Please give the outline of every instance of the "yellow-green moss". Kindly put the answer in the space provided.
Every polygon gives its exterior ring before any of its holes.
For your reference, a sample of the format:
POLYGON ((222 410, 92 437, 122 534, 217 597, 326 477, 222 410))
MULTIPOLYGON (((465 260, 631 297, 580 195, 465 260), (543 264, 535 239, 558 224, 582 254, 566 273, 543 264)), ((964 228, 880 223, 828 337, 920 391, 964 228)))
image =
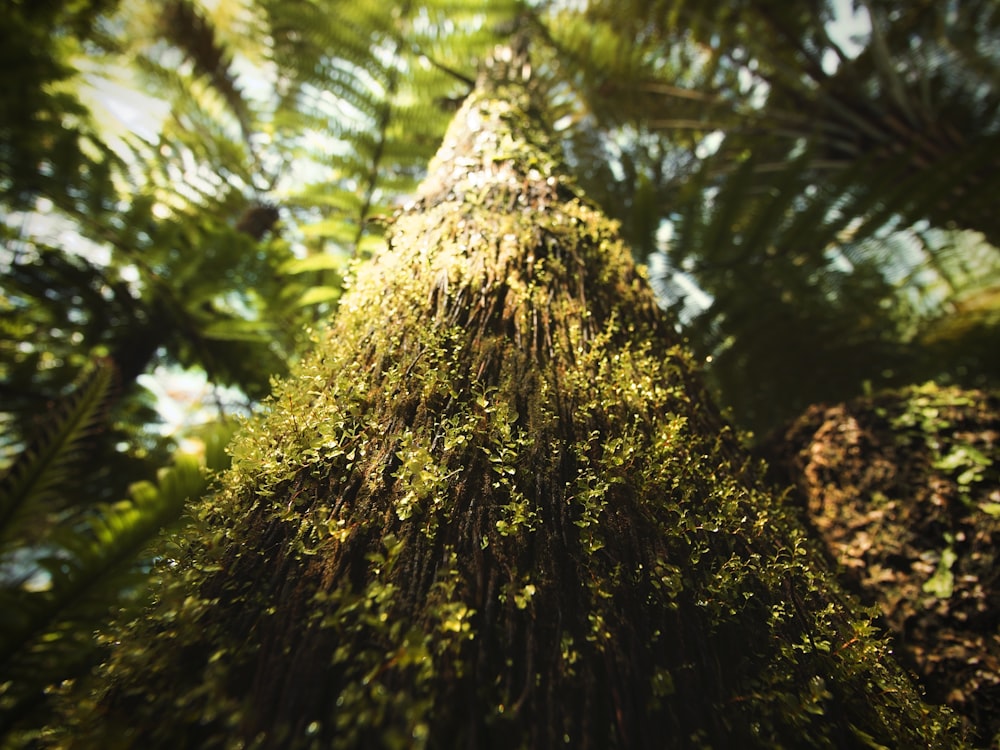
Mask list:
POLYGON ((110 734, 152 747, 453 747, 457 746, 788 747, 953 746, 948 717, 925 707, 870 626, 870 617, 836 589, 786 508, 761 485, 738 443, 708 403, 691 365, 611 222, 582 198, 551 157, 545 136, 527 114, 523 92, 502 89, 473 96, 457 117, 417 201, 398 218, 385 253, 357 270, 336 320, 292 379, 276 387, 268 417, 248 425, 234 449, 234 466, 217 498, 193 511, 196 520, 163 567, 157 605, 144 620, 125 627, 91 702, 72 708, 65 744, 100 747, 110 734))

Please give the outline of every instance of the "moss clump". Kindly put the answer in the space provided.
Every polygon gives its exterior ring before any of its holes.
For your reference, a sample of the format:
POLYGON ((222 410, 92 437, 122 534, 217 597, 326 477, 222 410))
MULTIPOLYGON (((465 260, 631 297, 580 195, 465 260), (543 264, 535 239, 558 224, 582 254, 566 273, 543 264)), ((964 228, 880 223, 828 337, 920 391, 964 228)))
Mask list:
POLYGON ((831 581, 786 508, 763 489, 738 443, 712 410, 680 345, 612 224, 564 179, 520 89, 481 89, 461 109, 416 203, 398 218, 386 252, 360 269, 331 329, 293 378, 276 388, 269 416, 246 427, 223 491, 201 508, 163 571, 157 606, 141 621, 126 626, 89 704, 75 703, 66 744, 103 747, 110 736, 148 747, 695 747, 794 747, 953 746, 948 716, 923 705, 862 612, 831 581))

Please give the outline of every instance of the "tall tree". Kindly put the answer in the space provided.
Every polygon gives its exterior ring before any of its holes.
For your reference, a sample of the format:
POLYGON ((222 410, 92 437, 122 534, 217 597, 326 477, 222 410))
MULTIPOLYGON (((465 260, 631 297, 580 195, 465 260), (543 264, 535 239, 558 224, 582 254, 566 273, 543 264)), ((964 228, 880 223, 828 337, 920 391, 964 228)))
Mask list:
POLYGON ((395 222, 387 250, 359 271, 329 334, 276 394, 269 417, 249 427, 234 449, 235 465, 219 497, 194 509, 196 520, 161 568, 155 609, 114 634, 116 646, 89 698, 75 697, 56 742, 71 746, 221 747, 243 742, 257 747, 458 746, 956 746, 948 718, 923 704, 858 607, 833 584, 791 513, 763 487, 735 438, 713 410, 688 359, 614 228, 563 174, 521 78, 527 63, 507 49, 457 115, 416 201, 395 222))

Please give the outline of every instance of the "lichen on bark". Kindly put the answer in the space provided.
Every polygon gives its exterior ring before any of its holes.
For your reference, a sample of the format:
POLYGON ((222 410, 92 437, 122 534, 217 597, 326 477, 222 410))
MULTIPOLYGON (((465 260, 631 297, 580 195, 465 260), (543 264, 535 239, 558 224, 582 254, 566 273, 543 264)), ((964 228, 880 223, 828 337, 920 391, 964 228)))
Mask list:
POLYGON ((396 220, 385 252, 358 270, 335 321, 294 377, 276 387, 269 416, 246 427, 234 450, 234 465, 217 497, 200 506, 161 568, 156 603, 144 617, 111 635, 116 646, 86 699, 75 695, 57 744, 108 747, 109 738, 146 747, 852 747, 958 745, 948 716, 924 705, 871 627, 869 617, 834 585, 794 518, 761 482, 738 442, 711 407, 688 357, 611 223, 565 177, 523 87, 494 85, 478 89, 459 112, 417 199, 396 220))

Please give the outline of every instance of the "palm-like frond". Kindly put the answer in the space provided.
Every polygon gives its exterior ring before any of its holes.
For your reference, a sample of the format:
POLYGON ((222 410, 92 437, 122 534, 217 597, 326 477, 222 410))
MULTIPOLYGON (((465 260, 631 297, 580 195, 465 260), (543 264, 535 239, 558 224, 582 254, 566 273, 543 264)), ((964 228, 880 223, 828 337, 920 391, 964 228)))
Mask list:
MULTIPOLYGON (((709 310, 686 310, 692 340, 702 355, 713 358, 712 371, 744 424, 767 425, 760 410, 802 407, 816 398, 840 398, 857 393, 865 380, 889 384, 928 376, 926 359, 915 352, 915 328, 956 332, 944 322, 959 307, 943 301, 933 314, 913 308, 903 286, 938 274, 940 246, 931 244, 915 255, 905 234, 926 225, 980 230, 995 247, 1000 237, 993 197, 1000 187, 998 98, 1000 15, 992 5, 972 0, 951 5, 874 0, 855 4, 871 29, 854 47, 835 41, 829 25, 839 12, 826 0, 779 3, 767 0, 653 3, 592 1, 582 16, 563 11, 550 26, 555 41, 588 71, 579 80, 589 116, 612 129, 620 164, 637 163, 645 177, 620 206, 638 202, 641 185, 655 218, 610 208, 645 237, 630 237, 638 247, 650 247, 656 230, 666 224, 673 232, 655 282, 683 300, 692 279, 707 295, 709 310), (853 264, 847 259, 863 246, 865 259, 853 264)), ((974 330, 987 339, 959 338, 970 348, 952 361, 979 362, 985 370, 957 365, 945 378, 987 377, 989 369, 975 352, 990 340, 988 314, 959 327, 968 335, 974 330)))
POLYGON ((412 192, 451 114, 437 103, 463 92, 467 84, 444 71, 462 71, 466 77, 475 76, 475 61, 484 51, 482 30, 504 16, 504 7, 474 8, 462 3, 441 2, 422 7, 402 3, 390 11, 373 3, 264 2, 274 37, 273 55, 279 67, 295 72, 281 84, 279 111, 285 115, 275 123, 278 137, 295 153, 311 155, 304 182, 288 192, 287 202, 297 206, 300 220, 309 237, 311 252, 334 251, 346 256, 366 255, 365 244, 381 237, 381 224, 371 219, 390 214, 401 197, 412 192), (446 16, 451 31, 442 36, 439 16, 446 16))
MULTIPOLYGON (((996 237, 980 195, 996 178, 998 122, 997 61, 983 52, 1000 34, 1000 14, 979 2, 966 2, 955 12, 937 3, 863 3, 872 22, 868 44, 852 58, 831 39, 825 24, 835 16, 831 2, 776 3, 765 0, 718 3, 673 2, 669 14, 651 3, 605 3, 594 0, 584 18, 557 25, 558 40, 594 69, 583 89, 593 112, 603 119, 631 119, 668 131, 678 146, 715 129, 726 136, 718 155, 737 160, 750 149, 765 164, 778 164, 808 143, 813 160, 793 165, 798 170, 808 169, 813 182, 823 182, 833 170, 852 169, 859 180, 892 172, 901 197, 895 211, 910 221, 925 217, 937 223, 954 222, 996 237), (585 21, 596 23, 603 32, 586 37, 585 21), (632 42, 625 56, 618 49, 632 42), (976 17, 975 33, 967 18, 976 17)), ((760 183, 766 185, 770 172, 759 172, 760 183)))
POLYGON ((189 0, 168 0, 163 6, 159 21, 163 38, 185 53, 186 57, 193 62, 195 69, 209 79, 211 88, 220 94, 239 123, 244 139, 249 140, 253 128, 251 113, 236 76, 232 70, 232 60, 229 52, 217 38, 215 28, 209 19, 189 0))
MULTIPOLYGON (((142 599, 144 571, 136 566, 137 557, 160 528, 178 519, 185 504, 198 499, 208 491, 211 474, 229 465, 223 448, 233 431, 227 426, 206 432, 204 457, 178 453, 172 465, 160 471, 156 482, 143 481, 132 486, 128 499, 112 504, 99 504, 63 520, 32 546, 10 551, 0 562, 0 714, 0 741, 46 699, 46 688, 77 675, 94 663, 101 653, 93 633, 105 624, 114 608, 142 599)), ((62 494, 71 494, 71 488, 62 487, 62 494)))
POLYGON ((109 3, 104 0, 88 0, 84 2, 6 3, 0 30, 0 68, 8 73, 0 90, 0 198, 7 207, 20 210, 30 207, 38 196, 60 195, 81 201, 106 195, 110 190, 110 177, 102 156, 94 157, 104 146, 96 136, 86 108, 68 83, 73 77, 73 67, 68 58, 89 40, 91 52, 99 49, 98 17, 109 3))
POLYGON ((30 522, 38 523, 38 515, 47 515, 61 509, 59 499, 64 496, 64 485, 83 458, 87 440, 103 424, 112 392, 115 369, 110 360, 98 360, 82 378, 74 393, 64 398, 47 417, 48 423, 13 463, 0 483, 0 550, 13 539, 21 540, 27 535, 25 525, 30 522))

